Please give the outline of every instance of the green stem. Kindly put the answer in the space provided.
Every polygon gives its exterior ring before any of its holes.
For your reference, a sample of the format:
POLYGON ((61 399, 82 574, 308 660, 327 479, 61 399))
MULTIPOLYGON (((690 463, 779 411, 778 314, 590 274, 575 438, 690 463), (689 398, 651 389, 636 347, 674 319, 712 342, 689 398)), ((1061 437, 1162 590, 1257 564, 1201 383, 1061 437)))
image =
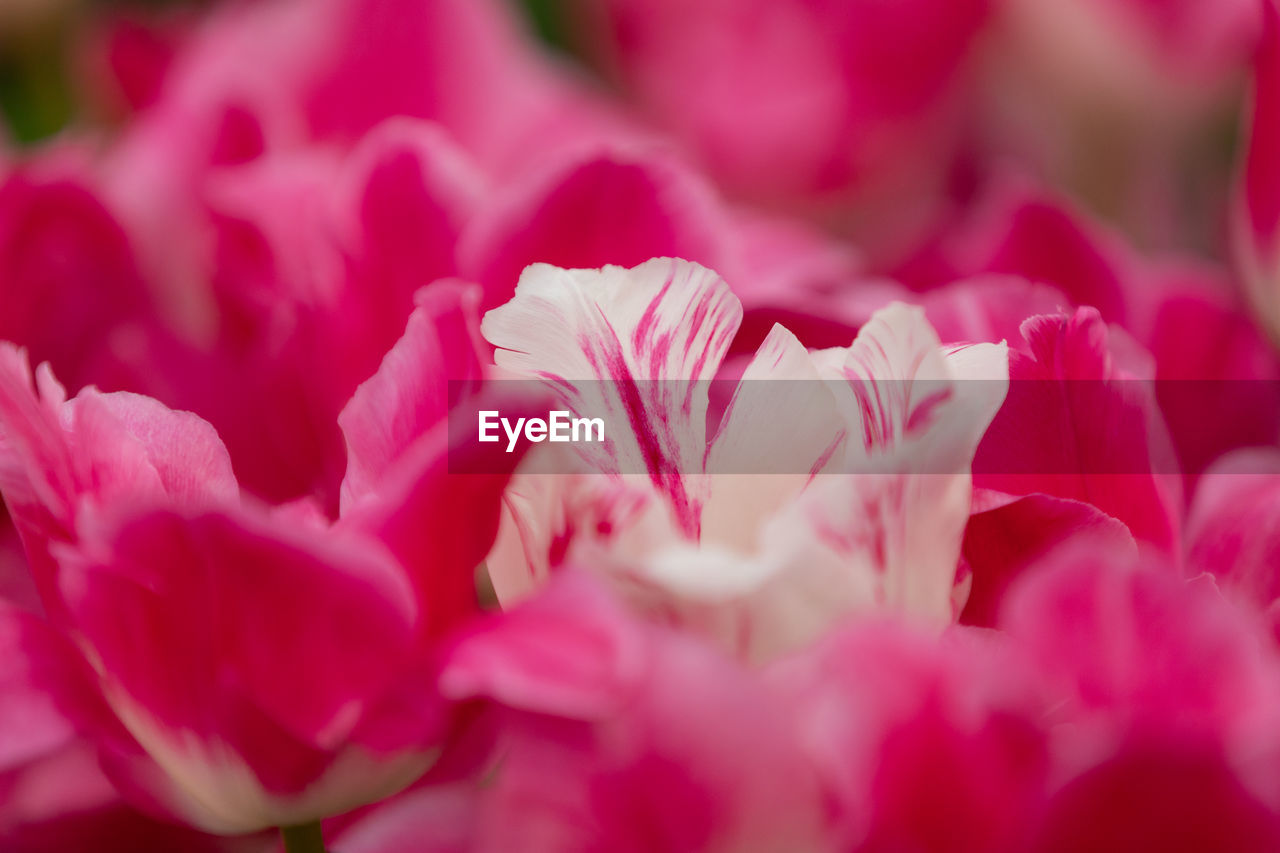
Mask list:
POLYGON ((288 827, 281 827, 280 830, 286 853, 325 853, 321 824, 318 820, 311 823, 288 827))

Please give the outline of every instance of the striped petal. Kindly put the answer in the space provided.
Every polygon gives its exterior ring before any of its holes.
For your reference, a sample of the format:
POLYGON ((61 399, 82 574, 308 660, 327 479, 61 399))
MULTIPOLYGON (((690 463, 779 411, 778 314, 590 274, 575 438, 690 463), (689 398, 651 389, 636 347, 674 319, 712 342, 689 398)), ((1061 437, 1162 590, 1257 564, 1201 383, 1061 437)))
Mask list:
MULTIPOLYGON (((745 658, 762 660, 810 642, 848 613, 880 608, 906 613, 938 627, 955 619, 968 589, 956 574, 971 497, 970 465, 977 445, 1004 398, 1008 383, 1007 350, 1003 344, 942 347, 920 309, 895 304, 875 314, 850 348, 811 353, 815 371, 830 381, 813 384, 835 395, 827 405, 839 409, 848 438, 838 459, 825 459, 796 494, 770 513, 743 511, 746 525, 759 525, 758 542, 703 541, 700 548, 680 546, 665 549, 644 564, 644 576, 670 598, 681 622, 693 625, 745 658)), ((738 488, 731 501, 740 506, 746 499, 738 488)), ((727 522, 707 530, 732 528, 727 522)))
POLYGON ((579 445, 590 470, 610 474, 644 472, 670 505, 675 524, 689 537, 698 536, 702 491, 686 472, 700 471, 705 451, 708 383, 718 368, 741 321, 741 305, 720 277, 695 263, 671 259, 654 259, 631 269, 607 266, 599 270, 563 270, 538 263, 525 270, 512 301, 486 315, 481 332, 497 347, 496 364, 516 374, 546 380, 565 409, 604 417, 612 433, 599 445, 579 445))

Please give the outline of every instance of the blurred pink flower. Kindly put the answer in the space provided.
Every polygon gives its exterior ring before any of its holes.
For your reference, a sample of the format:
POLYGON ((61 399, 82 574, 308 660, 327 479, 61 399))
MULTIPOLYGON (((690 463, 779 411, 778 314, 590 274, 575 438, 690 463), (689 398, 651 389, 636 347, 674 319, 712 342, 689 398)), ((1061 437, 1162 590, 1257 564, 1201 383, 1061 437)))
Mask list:
POLYGON ((780 661, 765 672, 770 684, 788 700, 808 754, 819 770, 832 798, 843 848, 869 851, 906 849, 996 851, 1025 849, 1042 803, 1052 783, 1053 755, 1045 720, 1049 699, 1028 660, 1001 636, 952 629, 940 639, 883 619, 840 628, 806 653, 780 661))
POLYGON ((942 229, 931 245, 899 271, 916 288, 927 288, 919 300, 928 307, 931 323, 971 340, 1020 339, 1017 327, 1024 318, 1082 307, 1096 308, 1107 323, 1131 335, 1154 358, 1154 391, 1190 487, 1196 474, 1228 450, 1270 441, 1280 423, 1280 410, 1265 386, 1280 377, 1280 360, 1253 321, 1230 270, 1182 252, 1141 253, 1121 235, 1063 199, 1019 178, 997 181, 978 205, 942 229), (1024 277, 1031 285, 984 285, 990 298, 964 300, 972 278, 992 275, 1024 277), (976 314, 1008 311, 1010 316, 998 332, 950 327, 976 314), (1201 415, 1207 406, 1223 415, 1206 421, 1201 415))
POLYGON ((1176 560, 1180 555, 1182 492, 1173 452, 1147 375, 1128 371, 1126 361, 1142 372, 1141 353, 1102 321, 1096 309, 1080 308, 1071 315, 1046 315, 1029 318, 1023 325, 1024 344, 1010 352, 1010 393, 974 456, 975 518, 966 534, 964 557, 973 575, 973 590, 965 620, 987 625, 998 610, 1000 596, 1013 575, 1079 536, 1110 552, 1127 552, 1140 543, 1176 560))
POLYGON ((784 702, 750 671, 691 637, 636 620, 586 575, 567 571, 542 594, 466 637, 441 677, 442 688, 455 697, 480 697, 499 705, 508 719, 504 731, 505 756, 492 788, 481 795, 471 849, 551 851, 686 849, 828 849, 827 819, 814 768, 802 752, 784 702))
POLYGON ((1108 554, 1082 551, 1046 566, 1014 591, 1000 624, 1026 651, 1058 696, 1059 761, 1068 778, 1047 805, 1036 849, 1131 849, 1132 845, 1190 851, 1216 847, 1254 851, 1273 849, 1280 837, 1276 808, 1280 794, 1277 773, 1277 661, 1273 645, 1264 641, 1248 611, 1229 605, 1207 576, 1185 581, 1169 565, 1149 562, 1136 564, 1108 554))
MULTIPOLYGON (((992 796, 952 820, 975 834, 945 835, 932 849, 1121 850, 1140 848, 1190 851, 1207 849, 1270 850, 1278 843, 1275 717, 1278 711, 1275 650, 1261 644, 1248 613, 1229 605, 1205 577, 1187 583, 1170 567, 1153 561, 1141 564, 1094 549, 1059 554, 1017 585, 1000 618, 1001 632, 954 638, 952 671, 978 676, 978 696, 927 693, 927 710, 952 708, 958 723, 951 740, 983 749, 964 766, 983 780, 1014 782, 1005 796, 1017 798, 1021 808, 982 811, 981 806, 1008 801, 992 796), (975 825, 976 816, 997 822, 975 825)), ((931 738, 904 736, 900 749, 927 749, 928 762, 933 762, 945 729, 931 738)), ((935 775, 922 775, 903 800, 914 807, 928 801, 935 775)), ((900 779, 902 759, 890 764, 885 753, 882 773, 900 779)), ((916 834, 935 824, 922 817, 906 826, 916 834)), ((888 738, 871 744, 887 750, 897 742, 888 738)), ((894 679, 885 690, 909 693, 894 679)), ((838 673, 834 659, 821 678, 838 673)), ((888 718, 903 727, 899 713, 888 718)))
POLYGON ((641 113, 687 145, 698 163, 736 195, 789 209, 834 213, 854 201, 866 215, 863 227, 889 240, 902 236, 882 226, 886 219, 911 225, 918 196, 936 193, 954 157, 961 123, 957 107, 973 42, 991 12, 987 1, 895 3, 788 0, 784 2, 703 2, 694 7, 670 0, 581 0, 582 41, 604 69, 638 105, 641 113))
POLYGON ((92 381, 116 385, 127 378, 126 363, 138 336, 152 318, 152 300, 145 280, 134 259, 128 234, 104 202, 103 193, 79 151, 53 151, 0 172, 0 294, 6 308, 0 317, 0 339, 26 346, 37 360, 57 362, 66 381, 76 388, 92 381))
POLYGON ((8 345, 0 378, 0 485, 24 539, 49 620, 82 654, 109 714, 90 714, 111 776, 136 801, 223 834, 314 820, 387 795, 415 780, 432 762, 459 717, 434 691, 432 675, 440 642, 478 610, 473 572, 494 539, 503 475, 456 479, 447 473, 449 378, 475 386, 480 376, 475 292, 443 285, 429 292, 379 374, 361 388, 342 420, 352 458, 343 516, 334 525, 307 503, 269 509, 241 499, 227 452, 208 423, 140 396, 87 389, 69 401, 45 367, 37 371, 35 390, 22 354, 8 345), (419 442, 387 429, 398 424, 419 442))
POLYGON ((22 613, 0 601, 0 758, 0 846, 15 853, 43 853, 94 846, 107 851, 126 851, 152 847, 230 853, 253 851, 255 839, 230 842, 202 835, 190 829, 151 819, 124 804, 115 788, 101 770, 92 744, 84 738, 85 708, 97 708, 100 702, 85 686, 83 668, 64 638, 33 614, 22 613))
POLYGON ((1273 448, 1255 448, 1230 454, 1206 471, 1197 488, 1187 520, 1187 560, 1189 568, 1213 575, 1226 594, 1256 608, 1271 622, 1273 634, 1280 640, 1280 578, 1275 569, 1280 539, 1280 452, 1273 448))
POLYGON ((1188 583, 1164 566, 1079 554, 1062 556, 1011 596, 998 633, 956 626, 941 637, 881 618, 842 626, 808 649, 756 670, 721 656, 692 637, 639 619, 581 570, 561 573, 539 595, 466 634, 440 682, 451 695, 483 697, 505 716, 506 755, 489 785, 414 794, 370 811, 342 837, 374 853, 404 853, 415 848, 411 828, 438 826, 449 850, 549 849, 752 849, 764 840, 788 850, 919 850, 1232 849, 1264 852, 1277 840, 1274 720, 1280 710, 1275 649, 1257 644, 1253 625, 1203 578, 1188 583))

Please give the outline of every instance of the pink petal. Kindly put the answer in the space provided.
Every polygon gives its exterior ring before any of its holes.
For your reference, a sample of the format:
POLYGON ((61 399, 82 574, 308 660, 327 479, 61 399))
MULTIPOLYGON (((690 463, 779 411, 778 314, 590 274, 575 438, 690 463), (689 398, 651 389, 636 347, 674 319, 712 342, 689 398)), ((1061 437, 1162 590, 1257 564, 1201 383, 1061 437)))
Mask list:
POLYGON ((1027 317, 1064 310, 1069 304, 1066 296, 1052 286, 1018 276, 983 275, 930 290, 922 295, 920 302, 926 310, 926 316, 942 340, 984 342, 1015 341, 1021 339, 1020 326, 1027 317))
POLYGON ((170 410, 152 399, 124 392, 105 395, 89 388, 69 402, 45 364, 36 372, 34 388, 24 354, 7 344, 0 345, 0 484, 24 543, 44 605, 55 618, 60 617, 54 567, 48 552, 51 543, 74 541, 76 524, 87 512, 118 505, 167 505, 193 508, 238 502, 239 490, 225 449, 210 425, 192 414, 170 410))
POLYGON ((1153 560, 1141 562, 1087 548, 1061 554, 1019 583, 1006 600, 999 626, 1015 637, 1076 710, 1079 737, 1092 737, 1096 727, 1119 734, 1133 731, 1148 739, 1166 738, 1177 744, 1195 735, 1246 755, 1273 755, 1277 745, 1273 733, 1277 694, 1271 653, 1258 642, 1257 624, 1222 597, 1212 582, 1187 582, 1169 566, 1153 560))
POLYGON ((983 439, 974 460, 975 485, 1015 495, 1038 493, 1087 502, 1127 525, 1136 539, 1175 554, 1180 525, 1180 485, 1168 437, 1149 385, 1114 368, 1108 329, 1093 309, 1079 309, 1073 316, 1046 316, 1029 319, 1023 328, 1032 356, 1020 354, 1011 359, 1010 396, 983 439))
POLYGON ((1240 447, 1269 444, 1280 429, 1280 401, 1262 389, 1280 379, 1280 361, 1269 341, 1241 303, 1227 270, 1176 262, 1160 268, 1148 288, 1160 296, 1147 329, 1135 329, 1156 360, 1156 393, 1190 487, 1194 477, 1225 452, 1240 447), (1216 413, 1211 419, 1203 416, 1207 410, 1216 413))
POLYGON ((338 418, 347 444, 347 471, 342 490, 342 507, 345 512, 353 502, 374 489, 382 476, 418 437, 430 431, 446 417, 458 389, 450 383, 473 384, 478 381, 488 353, 482 353, 478 324, 479 290, 443 282, 422 292, 419 305, 410 318, 404 334, 384 359, 377 373, 360 387, 338 418))
POLYGON ((480 645, 474 652, 463 642, 455 677, 501 704, 508 713, 509 751, 490 791, 480 824, 480 849, 580 850, 733 849, 760 843, 779 849, 812 849, 819 840, 822 825, 813 773, 799 750, 779 703, 749 671, 678 634, 654 629, 626 615, 578 577, 564 576, 540 598, 506 615, 473 641, 480 645), (759 773, 741 773, 741 756, 749 753, 759 773))
POLYGON ((541 400, 531 399, 525 388, 511 394, 491 390, 462 401, 447 419, 412 440, 374 490, 341 517, 337 529, 381 541, 408 572, 422 616, 422 640, 440 639, 477 614, 479 606, 476 588, 476 572, 497 535, 503 492, 515 467, 520 463, 527 445, 510 454, 495 444, 478 444, 475 429, 478 411, 496 409, 518 418, 545 409, 541 400))
POLYGON ((74 464, 63 433, 61 415, 65 402, 65 393, 46 369, 41 375, 48 378, 48 387, 37 390, 25 352, 6 343, 0 345, 0 448, 3 460, 0 470, 5 498, 11 512, 18 516, 37 507, 45 507, 56 523, 69 527, 73 517, 78 488, 74 475, 74 464))
POLYGON ((346 853, 464 853, 473 849, 471 844, 478 815, 479 796, 470 783, 451 786, 427 788, 414 791, 378 805, 352 826, 341 831, 331 843, 346 853))
POLYGON ((789 700, 806 749, 815 761, 833 800, 832 816, 846 843, 840 849, 879 850, 1017 850, 1034 823, 1052 773, 1051 744, 1044 719, 1047 707, 1030 663, 998 635, 952 631, 940 639, 890 622, 871 620, 839 629, 807 652, 772 664, 765 675, 789 700))
POLYGON ((1124 552, 1136 553, 1136 544, 1128 528, 1089 503, 1033 493, 990 508, 975 507, 964 533, 963 558, 972 578, 970 592, 960 619, 965 624, 993 627, 1008 588, 1020 575, 1052 557, 1057 549, 1082 547, 1082 543, 1089 543, 1101 552, 1115 553, 1124 552))
POLYGON ((227 450, 210 424, 190 412, 173 411, 150 397, 124 392, 102 395, 90 389, 80 394, 69 405, 73 432, 79 455, 92 468, 91 480, 99 485, 99 497, 104 500, 117 483, 138 475, 130 466, 152 470, 166 501, 182 509, 237 502, 240 493, 227 450))
POLYGON ((727 228, 709 190, 699 179, 671 160, 602 151, 583 154, 517 185, 506 198, 474 222, 459 249, 463 274, 484 284, 486 309, 508 301, 527 266, 542 263, 569 269, 588 269, 614 265, 633 268, 655 257, 681 258, 721 270, 727 260, 724 233, 727 228))
POLYGON ((0 177, 0 299, 6 307, 0 318, 0 338, 28 348, 36 362, 52 362, 59 375, 75 390, 91 382, 117 382, 121 377, 119 345, 140 322, 151 319, 151 301, 124 228, 78 168, 64 168, 51 157, 46 165, 39 158, 29 166, 0 177))
POLYGON ((1049 199, 1030 198, 1009 210, 1007 230, 980 267, 987 272, 1016 275, 1055 286, 1075 304, 1096 306, 1109 322, 1124 322, 1126 314, 1123 256, 1113 236, 1103 233, 1091 233, 1087 223, 1076 218, 1071 211, 1049 199))
POLYGON ((1215 848, 1252 853, 1274 850, 1280 842, 1280 826, 1273 812, 1244 785, 1223 757, 1210 750, 1186 744, 1172 749, 1129 749, 1070 781, 1051 801, 1034 849, 1055 853, 1082 850, 1116 853, 1138 849, 1158 849, 1175 853, 1188 853, 1215 848))
POLYGON ((1053 288, 1065 298, 1067 304, 1047 306, 1055 311, 1081 305, 1095 306, 1109 322, 1125 323, 1142 293, 1133 281, 1140 267, 1134 253, 1119 236, 1091 220, 1067 202, 1021 177, 996 180, 979 205, 960 221, 946 228, 934 249, 938 257, 925 264, 924 285, 941 286, 963 278, 988 275, 1013 276, 1053 288))
POLYGON ((374 129, 349 156, 334 202, 336 227, 349 254, 352 270, 334 311, 324 317, 316 345, 338 342, 352 352, 352 361, 371 372, 378 359, 401 332, 415 293, 434 281, 458 274, 456 246, 465 225, 477 208, 484 186, 471 161, 433 124, 393 118, 374 129))
POLYGON ((349 225, 356 231, 357 250, 388 290, 409 294, 433 280, 456 274, 455 244, 485 189, 481 175, 463 152, 434 124, 398 118, 384 122, 363 138, 346 165, 346 182, 338 203, 342 212, 358 218, 349 225))
POLYGON ((485 695, 519 709, 580 719, 590 719, 621 710, 634 693, 637 681, 645 672, 644 645, 630 619, 596 582, 579 573, 568 573, 536 597, 465 636, 441 675, 441 691, 455 700, 485 695))
POLYGON ((100 75, 99 79, 87 81, 98 99, 104 100, 120 111, 135 112, 150 106, 157 100, 191 22, 185 18, 151 19, 123 14, 116 14, 103 24, 95 35, 95 61, 86 76, 100 75))
MULTIPOLYGON (((61 587, 79 634, 97 663, 109 698, 143 743, 176 739, 184 731, 200 739, 222 739, 261 772, 269 772, 274 732, 285 732, 302 743, 325 748, 341 740, 402 665, 414 634, 416 617, 407 582, 399 569, 375 551, 357 550, 337 540, 292 534, 247 515, 208 514, 185 517, 167 511, 129 517, 92 533, 82 551, 63 550, 61 587), (300 660, 315 661, 315 666, 297 666, 300 660)), ((288 761, 274 771, 287 773, 288 761)), ((288 781, 305 787, 305 778, 288 781)))
POLYGON ((88 697, 74 649, 45 623, 33 616, 19 612, 4 604, 0 604, 0 774, 53 753, 71 743, 77 734, 80 722, 67 704, 79 691, 88 697))
MULTIPOLYGON (((701 164, 738 195, 787 209, 807 205, 827 212, 857 188, 875 199, 874 190, 929 182, 947 161, 954 134, 941 108, 954 90, 972 41, 988 14, 987 2, 884 4, 865 2, 704 2, 693 8, 673 0, 608 0, 601 15, 585 17, 583 40, 601 50, 606 70, 660 123, 695 151, 701 164)), ((874 212, 886 218, 888 202, 874 212)))
POLYGON ((1199 482, 1188 518, 1186 534, 1187 560, 1191 568, 1210 573, 1233 595, 1240 596, 1268 614, 1274 626, 1276 622, 1275 601, 1280 598, 1280 578, 1275 569, 1280 547, 1280 452, 1270 448, 1238 451, 1225 457, 1207 471, 1199 482))
POLYGON ((269 41, 270 30, 260 18, 244 28, 266 47, 276 47, 288 62, 268 54, 269 66, 278 66, 290 104, 301 104, 314 135, 343 144, 357 140, 390 115, 436 121, 487 167, 510 174, 580 138, 609 137, 614 123, 587 86, 534 49, 521 31, 514 11, 495 0, 361 0, 327 0, 319 5, 310 2, 285 4, 299 18, 287 32, 294 37, 292 56, 269 41), (349 36, 357 30, 363 35, 356 41, 349 36))

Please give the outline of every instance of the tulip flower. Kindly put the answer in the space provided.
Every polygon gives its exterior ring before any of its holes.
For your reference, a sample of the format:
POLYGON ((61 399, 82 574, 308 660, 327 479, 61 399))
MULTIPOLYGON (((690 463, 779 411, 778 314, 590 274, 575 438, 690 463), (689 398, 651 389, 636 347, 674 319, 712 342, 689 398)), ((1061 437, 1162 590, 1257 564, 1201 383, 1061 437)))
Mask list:
POLYGON ((672 0, 582 0, 575 22, 587 54, 639 104, 643 115, 684 143, 696 161, 735 196, 761 201, 785 210, 825 214, 855 206, 861 230, 896 242, 919 224, 920 210, 938 190, 959 141, 956 104, 963 103, 968 59, 994 5, 981 0, 897 4, 809 2, 805 0, 778 2, 706 2, 693 9, 672 0))
POLYGON ((46 367, 32 378, 21 352, 6 344, 0 380, 0 488, 23 537, 49 620, 83 670, 90 701, 72 705, 93 727, 109 774, 138 803, 223 835, 302 825, 393 793, 413 781, 434 761, 456 725, 466 721, 432 686, 440 644, 476 610, 473 573, 495 534, 503 475, 455 479, 447 471, 449 376, 472 388, 479 380, 474 291, 442 285, 429 291, 380 371, 361 388, 342 419, 352 459, 341 520, 333 524, 312 504, 269 507, 241 499, 227 452, 208 423, 138 395, 85 390, 69 401, 46 367), (459 536, 457 513, 466 519, 468 534, 459 536))
POLYGON ((801 749, 797 731, 789 725, 786 702, 750 670, 688 635, 645 622, 628 613, 593 578, 568 571, 540 596, 465 635, 441 678, 441 687, 455 697, 474 697, 494 705, 506 720, 505 754, 491 789, 478 797, 471 849, 556 851, 608 849, 829 849, 830 839, 814 766, 801 749), (746 754, 760 772, 742 772, 746 754))
POLYGON ((697 264, 659 258, 632 269, 568 270, 536 265, 526 270, 512 302, 487 314, 481 331, 497 348, 496 363, 514 375, 540 378, 568 409, 603 413, 615 429, 606 445, 574 445, 584 464, 579 478, 534 476, 512 486, 508 496, 509 528, 488 564, 500 601, 514 601, 565 560, 600 566, 625 584, 644 605, 705 629, 748 657, 766 656, 807 641, 845 613, 878 605, 906 611, 939 625, 951 621, 957 596, 959 543, 969 511, 969 461, 983 431, 1004 398, 1007 372, 1003 345, 943 348, 919 310, 894 305, 875 315, 850 347, 810 353, 783 327, 775 327, 750 363, 717 432, 709 438, 708 388, 740 322, 741 308, 723 280, 697 264), (935 532, 925 540, 907 533, 919 523, 935 532), (760 474, 760 458, 783 466, 760 474))
POLYGON ((980 444, 975 457, 975 523, 966 533, 965 556, 975 576, 969 618, 981 625, 994 616, 1002 590, 1019 569, 1077 536, 1094 539, 1110 552, 1127 552, 1139 544, 1159 550, 1176 562, 1180 556, 1181 484, 1171 446, 1148 376, 1132 373, 1123 366, 1124 351, 1109 344, 1108 329, 1095 310, 1083 308, 1070 315, 1030 317, 1022 326, 1027 348, 1010 356, 1010 396, 980 444))
POLYGON ((1277 546, 1277 515, 1280 511, 1280 455, 1273 447, 1237 451, 1222 458, 1203 475, 1188 514, 1186 539, 1187 559, 1190 568, 1213 575, 1226 594, 1261 612, 1271 624, 1273 633, 1277 630, 1277 601, 1280 597, 1273 555, 1277 546))

